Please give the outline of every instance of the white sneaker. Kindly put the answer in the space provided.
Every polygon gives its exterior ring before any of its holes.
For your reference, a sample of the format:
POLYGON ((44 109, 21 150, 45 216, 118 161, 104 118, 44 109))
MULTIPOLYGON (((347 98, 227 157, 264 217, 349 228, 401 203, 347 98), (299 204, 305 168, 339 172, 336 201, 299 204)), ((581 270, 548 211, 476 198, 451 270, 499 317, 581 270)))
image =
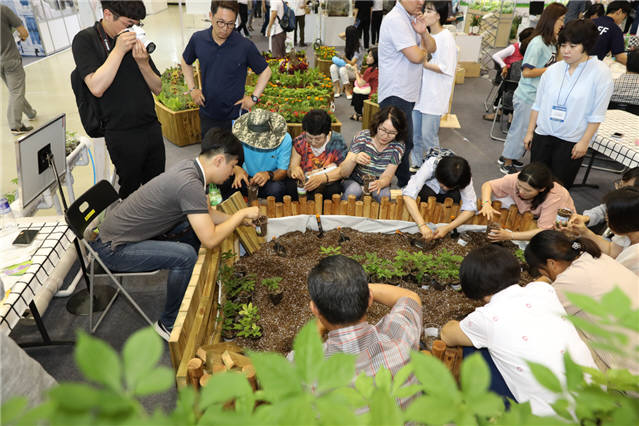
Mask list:
POLYGON ((352 95, 346 95, 346 99, 351 100, 352 99, 352 95))
POLYGON ((334 96, 334 98, 338 98, 342 95, 339 93, 335 93, 334 96))
POLYGON ((167 330, 163 324, 158 321, 156 321, 153 325, 154 329, 159 336, 163 339, 168 342, 170 337, 170 331, 167 330))

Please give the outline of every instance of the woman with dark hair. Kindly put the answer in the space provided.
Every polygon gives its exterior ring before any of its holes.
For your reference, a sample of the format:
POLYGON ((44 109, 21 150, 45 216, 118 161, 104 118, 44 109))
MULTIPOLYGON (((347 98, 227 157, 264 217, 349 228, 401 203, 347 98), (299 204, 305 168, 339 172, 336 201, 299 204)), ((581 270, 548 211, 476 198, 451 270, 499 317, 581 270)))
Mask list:
POLYGON ((553 174, 567 189, 571 187, 578 172, 589 145, 604 118, 613 89, 613 83, 609 67, 589 54, 595 45, 599 33, 594 23, 588 20, 577 20, 569 23, 559 34, 559 41, 563 60, 551 66, 541 79, 534 104, 531 110, 527 133, 524 139, 524 147, 531 150, 531 162, 543 162, 550 168, 553 174))
POLYGON ((439 147, 439 132, 441 116, 448 112, 451 93, 453 88, 457 62, 457 47, 453 36, 444 26, 448 17, 449 7, 449 2, 443 1, 427 1, 425 5, 424 16, 431 35, 435 40, 437 49, 429 60, 424 61, 423 66, 420 94, 412 112, 413 134, 413 148, 410 154, 410 160, 413 171, 417 171, 424 161, 424 157, 431 148, 439 147))
POLYGON ((367 67, 363 75, 360 72, 356 67, 355 72, 355 81, 353 91, 353 96, 351 104, 356 112, 350 117, 351 120, 360 121, 362 117, 363 102, 370 97, 370 95, 377 92, 379 71, 378 68, 378 48, 371 48, 368 52, 366 59, 367 67))
POLYGON ((402 193, 406 208, 417 225, 424 239, 437 238, 442 238, 458 226, 463 224, 469 219, 473 217, 476 211, 477 199, 472 180, 470 166, 464 158, 457 156, 449 149, 430 149, 425 161, 416 173, 412 176, 407 185, 403 188, 402 193), (433 232, 426 223, 420 213, 416 201, 418 195, 424 202, 431 196, 435 196, 438 202, 444 202, 445 198, 451 197, 457 204, 461 201, 461 210, 459 215, 451 222, 438 228, 433 232))
POLYGON ((333 85, 334 93, 334 97, 340 97, 342 90, 349 101, 352 97, 352 87, 351 83, 355 78, 355 68, 360 59, 360 52, 359 54, 360 44, 357 28, 353 25, 346 27, 346 31, 338 36, 345 40, 344 55, 334 56, 332 59, 333 63, 329 68, 333 85), (342 88, 339 87, 341 82, 342 88))
MULTIPOLYGON (((598 300, 617 287, 630 298, 633 310, 639 308, 639 278, 621 264, 602 252, 595 242, 583 237, 572 239, 560 232, 552 230, 546 230, 533 237, 526 248, 524 253, 528 266, 537 271, 551 283, 567 313, 591 321, 597 319, 572 303, 567 297, 566 293, 575 293, 588 296, 598 300)), ((599 359, 598 366, 605 368, 628 368, 634 375, 639 373, 639 366, 636 357, 623 357, 595 346, 591 347, 599 359)), ((582 329, 588 344, 593 338, 582 329)))
POLYGON ((588 7, 588 8, 584 13, 584 18, 593 20, 605 15, 605 9, 602 3, 595 3, 588 7))
POLYGON ((349 152, 341 134, 331 130, 331 119, 328 113, 323 110, 316 109, 308 112, 302 120, 302 133, 294 139, 288 171, 287 192, 296 199, 300 192, 299 188, 303 188, 302 192, 311 198, 316 191, 321 193, 325 199, 330 199, 331 195, 341 193, 342 187, 340 179, 331 180, 327 172, 339 166, 349 152), (298 185, 303 182, 303 186, 298 185))
POLYGON ((383 196, 390 198, 390 187, 391 181, 399 165, 405 149, 403 142, 406 134, 406 117, 400 109, 394 106, 389 106, 382 109, 374 116, 370 128, 359 132, 354 138, 346 158, 337 170, 329 172, 329 179, 345 178, 343 185, 344 190, 342 198, 347 201, 349 195, 361 196, 364 191, 369 192, 379 202, 383 196))
POLYGON ((626 236, 630 242, 630 246, 624 247, 612 241, 607 240, 600 236, 595 234, 585 226, 584 222, 574 217, 567 228, 568 232, 575 232, 594 241, 603 252, 614 258, 637 275, 639 275, 639 187, 623 187, 607 194, 604 200, 606 207, 609 227, 617 236, 626 236))
POLYGON ((557 37, 562 27, 566 8, 562 3, 552 3, 545 8, 535 29, 529 39, 523 41, 521 45, 521 51, 524 56, 522 63, 522 76, 513 97, 514 110, 513 118, 501 156, 497 161, 501 165, 500 171, 505 174, 512 174, 517 172, 516 167, 524 166, 519 160, 525 153, 523 141, 529 120, 531 108, 534 102, 540 77, 556 60, 556 47, 557 37))
POLYGON ((562 208, 575 211, 574 203, 568 191, 562 186, 553 180, 553 176, 548 167, 540 163, 531 163, 523 168, 520 172, 485 182, 482 186, 482 207, 480 212, 490 221, 500 213, 491 206, 492 196, 502 201, 504 208, 514 203, 520 213, 530 211, 537 220, 537 228, 532 230, 515 232, 507 229, 492 230, 488 237, 493 241, 506 240, 528 240, 538 233, 545 229, 551 229, 555 222, 557 211, 562 208))

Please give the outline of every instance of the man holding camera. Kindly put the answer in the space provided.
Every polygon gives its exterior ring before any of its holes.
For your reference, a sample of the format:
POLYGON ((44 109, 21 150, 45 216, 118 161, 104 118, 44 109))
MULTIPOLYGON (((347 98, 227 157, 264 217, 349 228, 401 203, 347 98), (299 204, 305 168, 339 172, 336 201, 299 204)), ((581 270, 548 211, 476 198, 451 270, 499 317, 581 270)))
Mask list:
POLYGON ((124 199, 139 187, 164 171, 165 165, 165 150, 160 124, 157 119, 152 93, 158 95, 162 86, 160 75, 136 30, 146 14, 144 3, 139 0, 101 1, 104 17, 92 27, 84 29, 75 36, 72 45, 72 50, 77 69, 89 90, 98 100, 105 127, 105 139, 107 148, 119 178, 119 196, 124 199))
POLYGON ((234 30, 238 12, 238 3, 234 1, 221 1, 213 0, 211 4, 209 16, 213 26, 194 33, 188 43, 182 55, 181 66, 193 102, 200 106, 199 112, 202 139, 210 128, 224 128, 230 130, 232 121, 239 117, 242 110, 247 111, 257 103, 271 76, 271 70, 253 42, 247 38, 242 37, 238 32, 234 30), (245 94, 246 79, 248 67, 259 77, 251 94, 245 94), (197 59, 200 63, 202 80, 202 88, 196 88, 192 63, 197 59))

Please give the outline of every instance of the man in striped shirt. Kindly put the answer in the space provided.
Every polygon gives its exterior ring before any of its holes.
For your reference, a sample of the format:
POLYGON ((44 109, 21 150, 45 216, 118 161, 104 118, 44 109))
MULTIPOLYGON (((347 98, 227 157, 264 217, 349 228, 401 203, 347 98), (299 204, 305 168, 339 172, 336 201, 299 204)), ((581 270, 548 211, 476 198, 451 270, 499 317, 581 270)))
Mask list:
MULTIPOLYGON (((366 274, 359 263, 342 255, 325 257, 310 272, 308 278, 308 287, 311 299, 310 307, 319 324, 329 332, 324 347, 325 357, 341 352, 357 355, 356 366, 356 374, 363 372, 369 376, 374 376, 381 367, 388 369, 393 376, 409 361, 411 350, 419 350, 419 344, 422 327, 422 301, 415 292, 395 286, 383 284, 369 284, 366 274), (391 307, 391 312, 375 325, 368 324, 365 311, 375 302, 391 307)), ((407 383, 414 383, 416 379, 412 375, 407 383)))

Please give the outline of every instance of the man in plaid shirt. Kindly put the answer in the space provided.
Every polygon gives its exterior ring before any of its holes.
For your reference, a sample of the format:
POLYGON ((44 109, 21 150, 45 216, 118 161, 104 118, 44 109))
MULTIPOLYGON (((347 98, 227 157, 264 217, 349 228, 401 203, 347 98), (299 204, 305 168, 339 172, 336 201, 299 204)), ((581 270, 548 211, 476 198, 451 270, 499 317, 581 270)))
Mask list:
POLYGON ((422 313, 421 300, 415 292, 399 287, 383 284, 369 284, 367 276, 360 264, 344 255, 324 257, 310 272, 308 278, 308 287, 311 299, 310 308, 323 328, 329 332, 323 348, 326 357, 339 352, 357 355, 356 372, 374 376, 381 367, 388 369, 393 376, 409 361, 411 350, 419 350, 419 344, 422 327, 422 313), (366 317, 366 311, 374 302, 380 303, 393 308, 377 325, 368 324, 366 317))

